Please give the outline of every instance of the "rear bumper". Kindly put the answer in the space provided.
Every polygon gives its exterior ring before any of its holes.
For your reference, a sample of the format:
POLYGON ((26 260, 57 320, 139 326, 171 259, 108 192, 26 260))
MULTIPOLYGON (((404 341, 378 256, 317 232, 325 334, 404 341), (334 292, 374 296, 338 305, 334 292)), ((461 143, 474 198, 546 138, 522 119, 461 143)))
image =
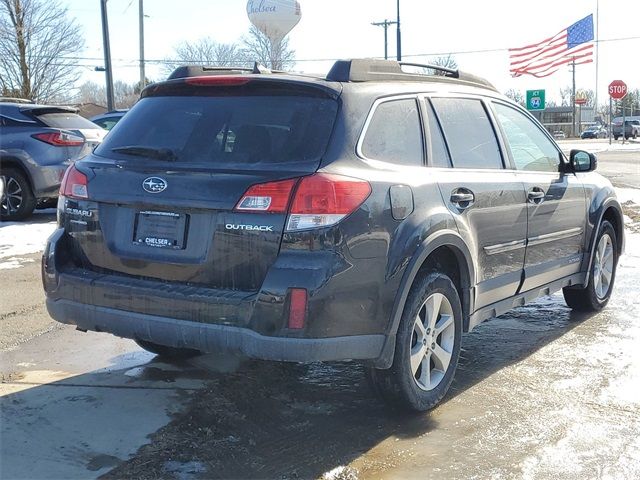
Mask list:
POLYGON ((249 357, 268 360, 299 362, 330 361, 350 359, 359 360, 368 360, 377 358, 381 353, 384 341, 384 335, 362 335, 316 339, 275 337, 261 335, 249 329, 223 325, 207 324, 90 305, 68 300, 47 298, 46 305, 51 317, 62 323, 77 325, 80 329, 102 332, 108 332, 121 337, 142 340, 169 346, 196 349, 205 352, 225 351, 239 353, 249 357))

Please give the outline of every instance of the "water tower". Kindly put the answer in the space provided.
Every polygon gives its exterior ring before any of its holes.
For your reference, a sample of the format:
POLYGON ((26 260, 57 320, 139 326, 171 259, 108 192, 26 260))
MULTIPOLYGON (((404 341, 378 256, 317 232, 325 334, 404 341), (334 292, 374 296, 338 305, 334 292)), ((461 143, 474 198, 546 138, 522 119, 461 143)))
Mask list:
POLYGON ((297 0, 248 0, 247 5, 247 15, 254 26, 268 38, 271 44, 271 68, 278 69, 282 67, 280 64, 281 56, 282 41, 286 36, 299 22, 301 18, 301 7, 297 0))

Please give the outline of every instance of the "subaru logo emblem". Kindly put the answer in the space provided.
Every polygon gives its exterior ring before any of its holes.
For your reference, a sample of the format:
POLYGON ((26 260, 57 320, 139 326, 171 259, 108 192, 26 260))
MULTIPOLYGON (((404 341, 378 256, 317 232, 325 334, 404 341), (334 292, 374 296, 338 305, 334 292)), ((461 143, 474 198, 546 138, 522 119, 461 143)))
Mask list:
POLYGON ((147 177, 142 183, 143 188, 146 192, 151 193, 159 193, 163 191, 167 188, 167 183, 164 179, 157 177, 147 177))

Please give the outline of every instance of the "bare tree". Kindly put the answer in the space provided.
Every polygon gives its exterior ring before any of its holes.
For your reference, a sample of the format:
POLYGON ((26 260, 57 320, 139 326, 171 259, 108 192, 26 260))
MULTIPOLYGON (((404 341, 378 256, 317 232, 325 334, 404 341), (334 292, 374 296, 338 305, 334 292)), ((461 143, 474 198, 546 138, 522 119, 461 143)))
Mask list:
POLYGON ((234 66, 242 66, 246 64, 244 53, 238 45, 233 43, 229 44, 219 43, 208 37, 204 37, 194 42, 184 42, 175 47, 173 56, 167 60, 164 69, 164 73, 168 75, 177 67, 181 65, 234 66))
POLYGON ((252 64, 254 61, 274 70, 290 70, 295 64, 295 51, 289 48, 289 39, 286 38, 278 42, 272 43, 270 39, 254 26, 251 26, 248 35, 242 39, 245 62, 252 64))
MULTIPOLYGON (((129 108, 136 103, 140 95, 139 82, 134 84, 128 84, 122 81, 116 81, 114 84, 114 102, 116 108, 129 108)), ((78 94, 71 100, 76 103, 91 103, 106 106, 106 96, 105 87, 94 82, 89 81, 82 84, 78 89, 78 94)))
POLYGON ((559 92, 561 101, 561 106, 571 106, 572 88, 568 86, 567 87, 561 88, 559 92))
POLYGON ((505 96, 506 96, 515 102, 521 105, 521 106, 525 106, 526 105, 526 101, 525 97, 521 92, 521 91, 513 89, 509 89, 506 93, 505 91, 505 96))
POLYGON ((75 20, 69 17, 67 8, 60 5, 57 0, 0 0, 0 86, 2 93, 44 102, 55 97, 59 97, 77 81, 80 76, 77 66, 77 57, 84 47, 84 41, 80 27, 75 20), (75 55, 76 59, 68 58, 75 55))
MULTIPOLYGON (((457 69, 458 67, 457 61, 453 55, 449 54, 449 55, 434 57, 429 60, 429 64, 446 68, 453 69, 457 69)), ((438 75, 445 75, 445 72, 437 70, 435 70, 433 74, 438 75)))

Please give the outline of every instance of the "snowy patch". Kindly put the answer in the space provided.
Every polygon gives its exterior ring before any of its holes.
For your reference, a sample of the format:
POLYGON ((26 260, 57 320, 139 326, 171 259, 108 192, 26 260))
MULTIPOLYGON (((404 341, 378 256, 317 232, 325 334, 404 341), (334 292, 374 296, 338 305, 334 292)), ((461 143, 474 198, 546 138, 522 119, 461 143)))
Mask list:
POLYGON ((640 151, 640 143, 636 142, 628 142, 623 145, 620 141, 613 141, 610 146, 607 138, 598 142, 586 141, 581 142, 573 140, 563 141, 559 141, 558 144, 563 151, 567 154, 573 149, 584 150, 592 153, 596 153, 608 151, 640 151))
POLYGON ((47 238, 52 234, 56 227, 56 222, 53 221, 45 223, 1 222, 0 226, 0 269, 17 268, 24 264, 26 259, 15 258, 17 257, 35 253, 42 252, 46 243, 47 238))
POLYGON ((630 188, 624 188, 616 187, 616 194, 620 203, 623 204, 629 202, 635 203, 640 206, 640 189, 630 188))

